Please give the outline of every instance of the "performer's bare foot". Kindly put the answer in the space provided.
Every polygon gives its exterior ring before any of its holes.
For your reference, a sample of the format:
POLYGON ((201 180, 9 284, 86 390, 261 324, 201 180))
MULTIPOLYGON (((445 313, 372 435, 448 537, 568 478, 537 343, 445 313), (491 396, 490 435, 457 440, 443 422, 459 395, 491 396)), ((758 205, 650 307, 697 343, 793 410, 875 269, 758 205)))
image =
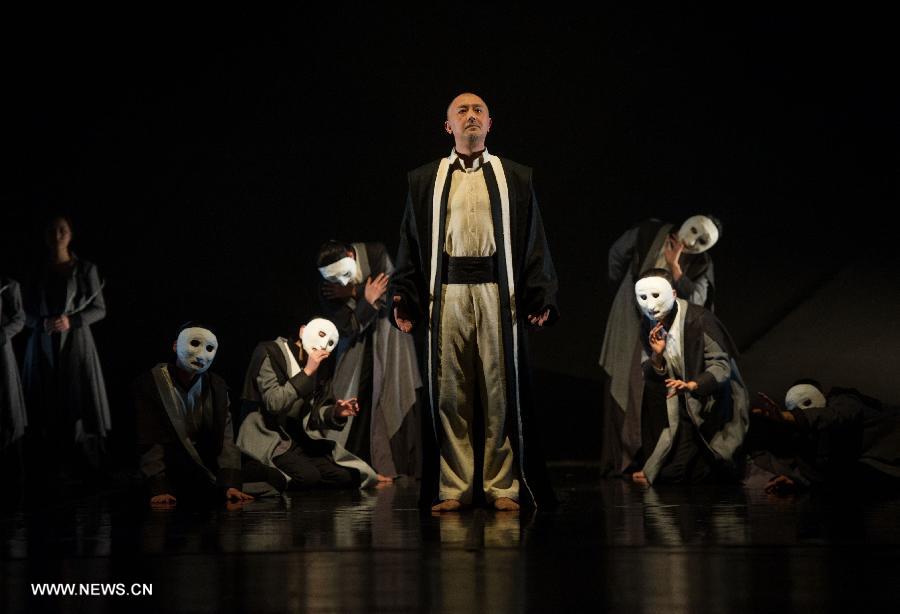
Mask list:
POLYGON ((640 485, 648 486, 649 482, 647 479, 645 474, 641 471, 637 471, 632 474, 632 480, 636 483, 640 485))
POLYGON ((459 500, 452 499, 448 499, 442 501, 431 508, 433 512, 457 511, 463 506, 459 500))
POLYGON ((518 503, 510 498, 506 497, 500 497, 495 499, 493 503, 495 509, 499 511, 517 511, 521 508, 518 503))
POLYGON ((391 483, 395 480, 391 477, 385 476, 381 474, 376 474, 376 478, 379 483, 391 483))

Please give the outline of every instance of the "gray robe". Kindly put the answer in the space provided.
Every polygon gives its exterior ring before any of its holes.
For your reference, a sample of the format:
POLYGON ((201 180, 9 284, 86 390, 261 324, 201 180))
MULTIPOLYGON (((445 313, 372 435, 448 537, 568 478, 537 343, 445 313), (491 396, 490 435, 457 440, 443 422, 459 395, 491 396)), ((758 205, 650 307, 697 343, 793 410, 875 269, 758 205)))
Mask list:
MULTIPOLYGON (((337 301, 324 301, 329 316, 339 329, 340 338, 333 388, 336 398, 347 399, 359 396, 359 384, 364 375, 371 377, 371 392, 370 407, 361 407, 366 416, 349 417, 345 429, 324 431, 325 436, 356 453, 346 442, 357 420, 369 418, 370 459, 366 459, 381 475, 394 476, 399 474, 420 475, 421 444, 417 392, 422 386, 413 338, 392 327, 386 301, 382 301, 380 309, 375 310, 361 297, 337 301), (370 364, 372 374, 362 374, 362 370, 370 364)), ((363 281, 359 289, 364 290, 365 280, 380 273, 393 274, 394 267, 382 244, 352 243, 363 281)))
POLYGON ((110 412, 102 370, 90 326, 106 317, 106 309, 99 275, 95 264, 75 257, 75 264, 68 277, 65 305, 61 313, 52 313, 47 302, 47 286, 50 273, 45 267, 38 278, 33 280, 25 294, 26 325, 32 330, 26 350, 23 378, 32 423, 39 423, 45 428, 55 429, 72 427, 73 439, 85 435, 104 437, 111 428, 110 412), (43 331, 44 319, 62 314, 68 315, 71 327, 68 332, 58 333, 60 340, 58 354, 54 352, 52 336, 43 331))
MULTIPOLYGON (((287 348, 289 341, 280 337, 276 341, 260 343, 255 350, 245 378, 243 397, 244 405, 254 409, 243 420, 239 430, 236 444, 241 451, 268 467, 281 471, 274 463, 273 456, 279 444, 294 439, 306 454, 313 456, 330 456, 337 465, 357 471, 360 477, 360 488, 369 488, 377 483, 376 473, 367 463, 350 453, 340 443, 324 438, 323 432, 344 429, 346 422, 335 417, 336 404, 330 381, 318 381, 320 377, 328 378, 323 367, 311 378, 301 370, 291 376, 293 358, 287 348)), ((289 482, 290 476, 284 475, 289 482)))
MULTIPOLYGON (((685 403, 687 413, 705 445, 720 462, 732 463, 737 459, 749 425, 749 395, 734 359, 736 352, 733 342, 717 319, 709 311, 677 298, 677 314, 670 330, 680 346, 678 364, 667 359, 667 373, 662 377, 697 382, 698 388, 693 392, 684 392, 667 399, 667 427, 656 442, 640 441, 640 415, 636 412, 636 423, 629 415, 623 437, 625 453, 633 455, 638 447, 643 447, 648 456, 642 470, 651 484, 665 463, 679 427, 679 403, 685 403)), ((642 370, 645 377, 655 377, 645 350, 642 354, 642 370)))
POLYGON ((17 363, 13 349, 12 338, 21 331, 25 324, 25 314, 18 282, 0 277, 0 451, 23 436, 27 422, 25 401, 17 363))
POLYGON ((860 465, 865 465, 883 475, 895 479, 900 478, 900 408, 888 406, 854 389, 834 387, 829 393, 825 407, 793 409, 795 423, 783 423, 791 437, 787 438, 785 429, 767 432, 762 426, 758 430, 769 435, 764 439, 757 437, 756 448, 750 455, 752 465, 773 475, 784 474, 800 485, 811 486, 831 481, 841 484, 853 483, 860 474, 860 465), (780 433, 781 440, 771 433, 780 433))
MULTIPOLYGON (((642 272, 653 267, 668 235, 674 230, 674 226, 657 220, 648 220, 623 234, 610 248, 608 257, 609 281, 618 285, 607 321, 599 363, 608 378, 604 404, 602 466, 603 472, 618 473, 629 463, 621 458, 621 432, 626 413, 640 410, 643 390, 640 365, 641 344, 638 338, 641 316, 634 294, 634 282, 642 272)), ((679 298, 712 310, 715 292, 714 273, 711 259, 706 252, 693 256, 683 255, 682 269, 684 273, 674 287, 679 298)))

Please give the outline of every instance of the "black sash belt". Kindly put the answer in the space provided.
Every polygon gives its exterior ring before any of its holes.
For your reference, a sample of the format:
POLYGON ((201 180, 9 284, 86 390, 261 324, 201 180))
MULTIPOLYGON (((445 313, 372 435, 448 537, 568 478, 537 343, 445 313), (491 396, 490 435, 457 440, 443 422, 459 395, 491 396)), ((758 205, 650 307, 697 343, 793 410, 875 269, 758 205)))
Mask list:
POLYGON ((445 274, 443 284, 469 284, 498 283, 498 267, 496 255, 485 257, 451 257, 444 252, 443 259, 445 274))

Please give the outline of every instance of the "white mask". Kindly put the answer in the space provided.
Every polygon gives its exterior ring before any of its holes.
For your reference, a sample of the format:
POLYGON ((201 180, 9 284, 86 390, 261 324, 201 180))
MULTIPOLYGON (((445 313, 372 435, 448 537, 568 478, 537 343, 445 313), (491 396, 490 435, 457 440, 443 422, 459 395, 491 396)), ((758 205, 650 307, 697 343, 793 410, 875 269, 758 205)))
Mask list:
POLYGON ((817 408, 821 408, 826 406, 826 399, 820 390, 814 386, 809 384, 799 384, 792 387, 787 391, 785 399, 785 405, 788 410, 792 410, 796 408, 804 409, 817 408))
POLYGON ((357 275, 357 263, 354 257, 347 256, 333 263, 318 269, 320 273, 325 280, 345 286, 354 281, 357 275))
POLYGON ((636 299, 643 313, 649 318, 660 321, 671 311, 675 301, 674 290, 668 281, 661 277, 649 277, 636 281, 635 292, 636 299))
POLYGON ((701 215, 697 215, 689 218, 684 222, 678 232, 678 238, 684 245, 684 253, 699 254, 711 248, 717 241, 719 237, 719 231, 717 227, 709 217, 701 215))
POLYGON ((301 337, 301 342, 304 349, 308 352, 315 349, 322 349, 332 353, 336 349, 339 339, 339 334, 337 329, 333 323, 327 319, 315 318, 306 325, 301 337))
POLYGON ((209 329, 194 327, 182 330, 179 334, 176 343, 177 367, 196 375, 201 374, 208 370, 213 361, 217 351, 218 343, 216 336, 209 329))

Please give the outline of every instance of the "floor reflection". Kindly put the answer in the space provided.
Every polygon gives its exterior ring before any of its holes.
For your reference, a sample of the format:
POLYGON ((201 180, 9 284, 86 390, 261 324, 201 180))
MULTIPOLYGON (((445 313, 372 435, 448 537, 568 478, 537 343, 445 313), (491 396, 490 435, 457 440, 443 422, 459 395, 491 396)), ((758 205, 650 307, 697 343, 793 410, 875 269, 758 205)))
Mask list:
POLYGON ((560 507, 535 513, 469 509, 459 513, 430 514, 417 509, 417 484, 406 480, 375 491, 297 493, 254 501, 234 508, 149 510, 128 493, 104 493, 72 499, 48 498, 0 510, 0 550, 3 566, 0 611, 34 610, 114 611, 117 603, 101 599, 75 602, 61 598, 34 600, 28 588, 31 582, 138 582, 155 584, 154 596, 129 601, 128 609, 156 611, 491 611, 543 612, 568 609, 626 609, 630 612, 785 611, 859 603, 876 605, 892 598, 893 579, 900 570, 900 498, 802 494, 778 499, 752 487, 641 488, 620 480, 600 480, 589 467, 556 468, 560 507))

